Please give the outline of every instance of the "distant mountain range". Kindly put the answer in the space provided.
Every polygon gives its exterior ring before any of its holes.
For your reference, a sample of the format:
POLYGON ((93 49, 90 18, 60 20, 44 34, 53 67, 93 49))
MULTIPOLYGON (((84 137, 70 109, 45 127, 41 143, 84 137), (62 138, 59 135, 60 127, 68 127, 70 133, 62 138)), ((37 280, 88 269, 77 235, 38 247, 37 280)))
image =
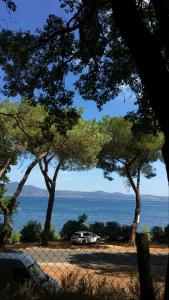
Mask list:
MULTIPOLYGON (((133 199, 134 195, 127 194, 115 192, 114 193, 110 193, 102 191, 87 192, 75 191, 61 190, 57 190, 56 194, 58 197, 77 198, 86 198, 99 199, 103 198, 110 199, 118 198, 119 200, 122 199, 133 199)), ((42 189, 31 185, 25 185, 21 193, 21 196, 28 197, 48 197, 48 192, 46 189, 42 189)), ((14 193, 17 187, 18 183, 16 182, 12 182, 7 185, 7 195, 10 196, 14 193)), ((149 200, 158 200, 162 199, 167 200, 167 197, 162 196, 146 195, 142 195, 142 199, 149 200)))

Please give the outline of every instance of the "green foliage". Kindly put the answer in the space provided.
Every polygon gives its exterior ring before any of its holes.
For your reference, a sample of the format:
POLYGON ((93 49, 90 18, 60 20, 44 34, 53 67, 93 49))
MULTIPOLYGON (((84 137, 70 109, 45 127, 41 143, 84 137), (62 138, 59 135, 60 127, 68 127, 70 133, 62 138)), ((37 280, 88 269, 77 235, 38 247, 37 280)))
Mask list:
POLYGON ((49 241, 55 241, 59 240, 60 237, 58 232, 56 230, 54 226, 52 224, 50 227, 49 237, 49 241))
POLYGON ((85 214, 82 215, 78 217, 78 221, 74 220, 70 220, 65 223, 62 228, 61 233, 61 237, 62 237, 66 240, 70 240, 71 236, 75 233, 73 232, 80 231, 84 231, 88 230, 88 226, 85 223, 87 219, 87 215, 85 214))
POLYGON ((94 223, 89 225, 89 230, 94 233, 102 237, 104 237, 105 233, 105 230, 104 223, 100 222, 94 222, 94 223))
POLYGON ((17 231, 13 231, 11 237, 10 236, 10 241, 15 244, 18 244, 20 241, 21 237, 21 233, 17 231))
POLYGON ((12 11, 16 11, 16 7, 17 9, 15 2, 10 0, 2 0, 5 4, 8 9, 12 11))
POLYGON ((104 129, 105 135, 109 136, 109 142, 104 144, 104 145, 98 156, 98 167, 102 169, 106 178, 111 179, 110 174, 113 172, 117 172, 121 176, 128 177, 126 170, 126 166, 129 170, 130 174, 133 178, 137 177, 138 171, 140 169, 142 173, 146 178, 150 178, 155 176, 155 171, 152 166, 151 163, 157 160, 160 156, 160 151, 162 147, 163 143, 163 136, 160 134, 156 136, 150 135, 142 134, 135 136, 132 131, 132 123, 125 119, 120 117, 115 117, 111 118, 106 116, 101 120, 101 125, 104 129))
POLYGON ((83 214, 78 217, 78 222, 81 224, 85 223, 87 221, 88 217, 88 215, 87 214, 83 214))
POLYGON ((80 117, 79 121, 71 130, 67 131, 67 136, 59 139, 56 135, 55 144, 55 150, 56 156, 60 160, 62 160, 62 167, 61 165, 62 170, 66 170, 70 171, 75 170, 87 170, 92 168, 96 166, 97 162, 97 155, 103 145, 107 139, 102 131, 99 123, 95 121, 85 121, 80 117))
POLYGON ((165 239, 165 243, 166 241, 169 245, 169 223, 164 229, 165 239))
MULTIPOLYGON (((9 208, 11 207, 11 202, 9 197, 5 196, 4 195, 1 199, 0 197, 0 201, 4 204, 5 204, 6 207, 9 208)), ((17 209, 18 205, 16 202, 13 208, 12 206, 12 214, 17 212, 17 209)), ((0 214, 3 214, 3 212, 1 208, 0 209, 0 214)))
POLYGON ((105 226, 105 237, 109 240, 113 241, 117 241, 120 235, 120 232, 121 228, 119 223, 117 222, 107 222, 105 226))
POLYGON ((131 229, 131 227, 126 225, 122 225, 120 231, 120 240, 125 242, 129 242, 130 235, 131 229))
POLYGON ((57 127, 58 131, 64 133, 74 125, 77 123, 79 116, 75 107, 72 106, 73 102, 74 92, 66 88, 65 81, 65 77, 70 69, 70 65, 69 61, 74 47, 72 34, 68 34, 59 36, 57 34, 52 39, 52 45, 48 36, 49 32, 64 30, 64 23, 61 18, 51 15, 48 18, 43 31, 38 31, 35 36, 29 32, 22 33, 21 31, 15 33, 9 30, 3 30, 0 34, 0 43, 2 47, 2 68, 5 72, 4 83, 4 92, 8 97, 19 95, 28 99, 30 104, 34 106, 40 102, 48 113, 46 117, 44 128, 51 127, 54 123, 57 127), (44 40, 42 48, 40 45, 41 44, 40 40, 44 40), (50 49, 51 56, 47 51, 50 49), (39 52, 39 46, 41 49, 39 52))
POLYGON ((41 224, 36 221, 30 221, 25 225, 24 226, 20 233, 21 233, 21 242, 27 243, 34 242, 40 242, 41 238, 41 224))
POLYGON ((142 229, 141 232, 142 233, 146 234, 148 241, 152 241, 152 236, 151 236, 149 228, 145 225, 142 229))
POLYGON ((152 240, 155 242, 161 243, 164 242, 164 229, 160 226, 154 226, 151 230, 152 240))

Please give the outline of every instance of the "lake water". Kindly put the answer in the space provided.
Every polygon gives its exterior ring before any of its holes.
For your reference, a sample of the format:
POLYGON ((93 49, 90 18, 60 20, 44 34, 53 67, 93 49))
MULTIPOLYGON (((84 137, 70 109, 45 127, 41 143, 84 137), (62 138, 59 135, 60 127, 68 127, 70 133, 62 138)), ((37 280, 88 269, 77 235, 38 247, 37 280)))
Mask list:
MULTIPOLYGON (((88 224, 98 221, 100 222, 115 221, 119 222, 120 224, 124 224, 128 225, 132 222, 134 213, 135 203, 133 199, 129 200, 124 199, 108 199, 104 198, 100 199, 70 198, 63 198, 56 198, 55 201, 52 218, 52 223, 56 228, 59 231, 63 225, 67 220, 73 219, 77 219, 78 216, 85 213, 88 215, 88 224)), ((19 230, 30 220, 35 220, 39 221, 42 225, 44 224, 46 208, 47 208, 47 198, 22 197, 19 199, 18 212, 14 216, 13 221, 14 229, 19 230)), ((169 202, 164 198, 161 200, 142 200, 142 209, 140 221, 140 228, 146 225, 150 228, 154 226, 154 225, 165 226, 169 223, 169 202)))

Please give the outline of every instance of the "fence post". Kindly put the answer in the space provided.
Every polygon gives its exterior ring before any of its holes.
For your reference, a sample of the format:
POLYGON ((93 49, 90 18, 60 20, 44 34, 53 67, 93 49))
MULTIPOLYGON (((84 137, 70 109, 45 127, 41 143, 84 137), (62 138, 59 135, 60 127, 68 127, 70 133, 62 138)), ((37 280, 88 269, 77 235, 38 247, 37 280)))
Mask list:
POLYGON ((141 233, 137 233, 136 236, 137 255, 138 265, 139 276, 140 286, 140 299, 143 300, 155 300, 155 298, 153 286, 151 271, 150 256, 149 248, 149 244, 148 239, 146 234, 141 233))
POLYGON ((169 254, 168 256, 167 271, 166 272, 165 285, 164 300, 168 300, 169 298, 169 254))

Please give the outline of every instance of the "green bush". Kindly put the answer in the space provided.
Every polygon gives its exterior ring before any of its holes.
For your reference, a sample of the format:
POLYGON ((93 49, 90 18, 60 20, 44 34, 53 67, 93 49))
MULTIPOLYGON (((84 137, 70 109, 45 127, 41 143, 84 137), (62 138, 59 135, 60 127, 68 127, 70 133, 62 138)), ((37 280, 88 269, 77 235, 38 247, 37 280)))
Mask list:
POLYGON ((36 221, 30 221, 25 225, 24 225, 23 229, 21 231, 21 242, 27 243, 32 242, 37 242, 41 241, 41 224, 36 221))
POLYGON ((169 223, 164 229, 164 238, 166 243, 169 243, 169 223))
POLYGON ((75 220, 70 220, 66 222, 63 226, 61 232, 61 236, 66 240, 70 240, 72 235, 75 233, 73 232, 79 231, 83 231, 88 230, 88 227, 86 225, 75 220))
POLYGON ((55 225, 51 225, 49 235, 49 241, 56 241, 60 239, 59 233, 57 232, 54 226, 55 225))
POLYGON ((142 233, 146 234, 148 239, 148 241, 152 241, 152 234, 151 236, 150 231, 149 229, 146 225, 142 228, 141 233, 142 233))
POLYGON ((100 222, 96 222, 92 224, 90 224, 89 229, 90 231, 102 237, 104 237, 105 233, 105 230, 104 223, 100 222))
POLYGON ((131 227, 127 225, 123 225, 122 227, 121 225, 120 234, 120 240, 124 242, 128 242, 130 237, 131 227))
POLYGON ((158 226, 154 226, 151 230, 152 239, 154 242, 163 243, 164 241, 164 229, 162 227, 158 226))
POLYGON ((10 241, 13 243, 19 243, 21 238, 21 233, 17 231, 13 231, 15 232, 12 232, 12 234, 10 238, 10 241))
POLYGON ((105 226, 105 236, 108 240, 113 241, 117 241, 119 238, 121 230, 121 227, 119 223, 117 222, 107 222, 105 226))

